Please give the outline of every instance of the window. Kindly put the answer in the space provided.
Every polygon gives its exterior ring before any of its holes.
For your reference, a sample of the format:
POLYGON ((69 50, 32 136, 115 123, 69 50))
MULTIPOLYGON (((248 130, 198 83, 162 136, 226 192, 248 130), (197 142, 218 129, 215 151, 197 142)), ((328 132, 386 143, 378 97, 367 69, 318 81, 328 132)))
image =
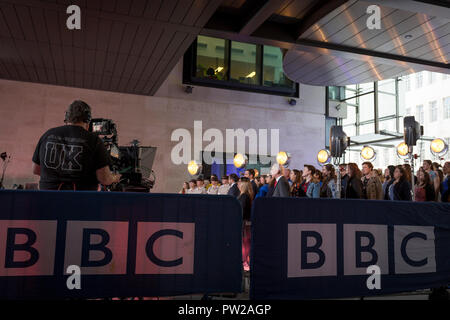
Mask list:
POLYGON ((222 39, 202 36, 199 36, 197 42, 196 69, 195 76, 198 78, 218 80, 227 80, 227 69, 228 71, 225 46, 226 48, 226 41, 222 39))
POLYGON ((277 47, 269 46, 263 46, 263 85, 271 87, 275 86, 279 86, 288 88, 292 88, 293 84, 291 80, 286 77, 283 71, 283 55, 281 49, 277 47))
POLYGON ((405 113, 406 116, 411 116, 412 115, 411 110, 411 108, 406 108, 405 113))
POLYGON ((423 105, 417 105, 416 108, 416 119, 419 123, 423 125, 424 121, 424 114, 423 105))
POLYGON ((446 119, 450 119, 450 96, 448 97, 443 98, 443 118, 446 119))
POLYGON ((429 76, 429 84, 433 84, 435 81, 435 73, 431 72, 428 72, 429 76))
POLYGON ((423 84, 423 74, 424 73, 420 72, 416 74, 416 88, 421 88, 423 84))
POLYGON ((429 103, 430 109, 430 121, 432 122, 437 121, 438 110, 437 109, 437 101, 433 101, 429 103))
POLYGON ((276 47, 258 45, 204 36, 198 36, 196 40, 187 51, 184 56, 183 73, 183 83, 227 89, 247 91, 278 95, 293 97, 298 97, 299 85, 286 77, 283 71, 283 55, 281 49, 276 47))
POLYGON ((408 75, 404 78, 405 82, 405 89, 406 91, 410 91, 411 89, 411 80, 409 75, 408 75))
POLYGON ((448 79, 450 79, 450 75, 446 74, 442 74, 442 80, 444 80, 444 81, 448 79))
POLYGON ((258 59, 260 59, 260 55, 258 54, 256 45, 232 41, 231 44, 231 54, 230 77, 230 81, 234 82, 238 82, 246 84, 256 85, 260 83, 261 72, 260 74, 258 59))
MULTIPOLYGON (((342 87, 335 86, 331 86, 329 87, 328 88, 328 99, 333 100, 339 100, 344 99, 345 90, 341 88, 344 88, 342 87)), ((354 92, 352 96, 352 93, 349 97, 354 96, 354 92)))

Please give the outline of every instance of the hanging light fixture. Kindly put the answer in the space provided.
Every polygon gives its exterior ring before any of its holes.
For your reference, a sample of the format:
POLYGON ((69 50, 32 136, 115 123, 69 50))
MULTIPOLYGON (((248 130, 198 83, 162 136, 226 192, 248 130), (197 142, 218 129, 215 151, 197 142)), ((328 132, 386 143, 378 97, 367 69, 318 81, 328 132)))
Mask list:
POLYGON ((242 154, 239 153, 235 155, 233 162, 236 168, 241 168, 245 167, 247 160, 246 156, 242 154))
POLYGON ((277 155, 276 159, 279 164, 283 166, 288 166, 290 162, 290 155, 289 153, 284 151, 280 151, 277 155))
POLYGON ((432 141, 430 145, 430 149, 432 154, 437 157, 440 157, 446 154, 448 150, 448 146, 443 139, 437 138, 432 141))
POLYGON ((408 146, 404 141, 397 146, 397 154, 400 159, 404 159, 408 157, 409 152, 409 148, 408 146))
POLYGON ((317 160, 320 166, 323 166, 331 162, 331 156, 329 150, 323 149, 319 151, 317 155, 317 160))
POLYGON ((366 161, 373 161, 376 157, 376 152, 372 147, 368 146, 364 146, 360 153, 361 158, 366 161))
POLYGON ((188 167, 188 172, 193 176, 199 174, 201 167, 195 160, 193 160, 189 162, 188 167))

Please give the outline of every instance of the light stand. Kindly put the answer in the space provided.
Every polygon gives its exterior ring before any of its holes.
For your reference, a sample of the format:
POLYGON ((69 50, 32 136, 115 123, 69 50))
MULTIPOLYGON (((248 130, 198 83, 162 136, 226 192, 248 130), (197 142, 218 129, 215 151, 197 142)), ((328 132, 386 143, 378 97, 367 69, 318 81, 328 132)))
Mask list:
POLYGON ((415 184, 414 165, 414 161, 413 146, 409 146, 409 153, 411 169, 411 185, 412 183, 411 189, 412 201, 415 201, 415 194, 414 190, 415 184))

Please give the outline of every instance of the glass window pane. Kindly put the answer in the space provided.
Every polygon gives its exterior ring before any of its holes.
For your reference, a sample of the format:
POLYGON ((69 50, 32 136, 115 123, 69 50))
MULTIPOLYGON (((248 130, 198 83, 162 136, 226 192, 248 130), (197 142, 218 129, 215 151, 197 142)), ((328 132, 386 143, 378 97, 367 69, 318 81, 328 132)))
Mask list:
POLYGON ((254 85, 259 85, 260 81, 260 76, 258 68, 257 59, 257 46, 253 44, 250 44, 232 41, 231 44, 231 60, 230 73, 231 81, 254 85))
POLYGON ((222 39, 215 38, 203 36, 198 36, 197 45, 196 77, 217 80, 226 80, 227 68, 225 64, 226 46, 226 40, 222 39))
POLYGON ((395 94, 395 84, 396 80, 394 79, 389 79, 387 80, 383 80, 378 82, 378 91, 383 92, 395 94))
POLYGON ((374 123, 370 123, 368 124, 360 125, 360 131, 359 133, 360 135, 373 133, 375 132, 375 128, 374 123))
POLYGON ((384 130, 394 132, 398 131, 396 129, 396 119, 390 119, 388 120, 384 120, 379 122, 379 130, 384 130))
POLYGON ((356 122, 356 107, 348 106, 347 109, 347 118, 343 119, 343 125, 353 124, 353 126, 356 122))
POLYGON ((374 95, 373 93, 371 94, 367 94, 359 98, 360 100, 360 107, 359 111, 360 115, 360 122, 363 122, 369 120, 373 120, 374 118, 374 95))
POLYGON ((392 95, 379 92, 378 97, 378 114, 380 118, 387 116, 394 115, 396 114, 396 97, 392 95))
POLYGON ((373 83, 374 82, 370 82, 368 83, 360 84, 359 87, 359 94, 360 94, 372 91, 374 90, 373 83))
POLYGON ((350 137, 356 136, 356 126, 354 125, 348 125, 350 126, 345 126, 344 125, 343 130, 349 138, 350 137))
POLYGON ((276 87, 279 86, 283 87, 292 88, 294 83, 289 79, 285 75, 283 69, 283 55, 281 49, 277 47, 269 46, 264 46, 263 49, 264 52, 263 57, 263 85, 266 86, 276 87))
POLYGON ((445 119, 449 119, 450 117, 450 97, 446 97, 444 98, 443 99, 443 118, 445 119))
POLYGON ((348 87, 346 87, 345 96, 346 100, 344 101, 348 104, 351 104, 356 105, 356 98, 351 98, 356 96, 356 91, 354 90, 348 90, 348 87), (350 98, 352 99, 347 99, 350 98))

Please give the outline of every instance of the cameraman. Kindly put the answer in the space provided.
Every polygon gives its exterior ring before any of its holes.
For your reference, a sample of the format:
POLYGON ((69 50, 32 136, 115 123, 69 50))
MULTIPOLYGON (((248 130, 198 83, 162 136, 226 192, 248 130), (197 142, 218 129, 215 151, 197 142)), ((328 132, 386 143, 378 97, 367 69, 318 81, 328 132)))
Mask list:
POLYGON ((96 135, 88 131, 91 118, 91 107, 82 101, 74 101, 69 107, 66 113, 65 120, 66 125, 48 130, 40 139, 33 156, 33 173, 40 176, 40 181, 39 185, 41 190, 89 190, 94 191, 98 190, 98 182, 104 185, 108 185, 119 182, 120 178, 120 174, 112 174, 109 168, 110 162, 110 156, 107 151, 102 140, 96 135))

